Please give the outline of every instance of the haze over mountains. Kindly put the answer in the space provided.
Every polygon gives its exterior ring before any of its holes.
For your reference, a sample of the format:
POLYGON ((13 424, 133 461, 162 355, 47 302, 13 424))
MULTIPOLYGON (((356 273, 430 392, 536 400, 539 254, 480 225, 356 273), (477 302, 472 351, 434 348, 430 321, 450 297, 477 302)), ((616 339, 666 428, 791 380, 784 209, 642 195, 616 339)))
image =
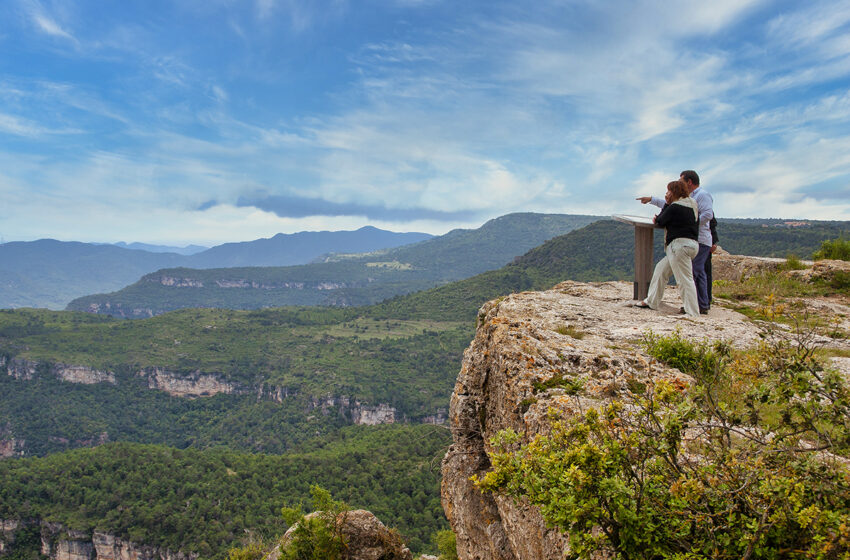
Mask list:
MULTIPOLYGON (((320 263, 288 267, 218 268, 205 270, 181 268, 159 270, 145 276, 134 284, 114 293, 85 296, 71 302, 66 309, 110 314, 119 317, 142 318, 181 308, 191 307, 251 309, 289 305, 329 305, 346 307, 372 304, 394 296, 426 289, 497 268, 547 240, 562 235, 600 219, 594 216, 585 216, 518 213, 496 218, 473 230, 454 230, 444 235, 422 242, 367 254, 330 256, 320 263)), ((220 248, 215 248, 198 256, 206 255, 220 248)), ((236 250, 222 245, 222 249, 236 250)))
POLYGON ((423 233, 397 233, 366 226, 355 231, 321 232, 304 232, 292 234, 279 234, 271 238, 239 243, 228 243, 191 255, 146 251, 111 245, 59 241, 47 239, 30 242, 11 242, 0 245, 0 308, 39 307, 62 310, 72 299, 88 294, 116 290, 138 280, 142 275, 162 268, 182 266, 200 268, 244 266, 284 266, 306 263, 329 252, 366 252, 418 242, 433 236, 423 233))
POLYGON ((118 242, 113 245, 123 248, 146 251, 156 253, 174 253, 184 255, 192 255, 209 249, 209 247, 194 245, 189 245, 181 247, 157 245, 136 242, 130 243, 122 242, 118 242))

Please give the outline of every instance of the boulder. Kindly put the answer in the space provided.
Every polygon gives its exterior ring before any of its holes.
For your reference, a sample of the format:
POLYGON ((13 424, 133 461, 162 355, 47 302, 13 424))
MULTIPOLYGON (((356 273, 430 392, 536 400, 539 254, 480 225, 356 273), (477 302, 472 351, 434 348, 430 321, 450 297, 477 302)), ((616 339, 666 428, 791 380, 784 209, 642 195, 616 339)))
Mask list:
MULTIPOLYGON (((389 529, 371 512, 364 510, 351 510, 339 514, 336 519, 336 523, 341 530, 346 545, 346 549, 343 555, 343 560, 413 560, 412 552, 403 544, 398 533, 389 529)), ((291 542, 297 524, 289 529, 281 540, 281 544, 264 560, 278 560, 281 555, 281 548, 285 548, 291 542)), ((306 515, 307 520, 321 515, 321 511, 306 515)))

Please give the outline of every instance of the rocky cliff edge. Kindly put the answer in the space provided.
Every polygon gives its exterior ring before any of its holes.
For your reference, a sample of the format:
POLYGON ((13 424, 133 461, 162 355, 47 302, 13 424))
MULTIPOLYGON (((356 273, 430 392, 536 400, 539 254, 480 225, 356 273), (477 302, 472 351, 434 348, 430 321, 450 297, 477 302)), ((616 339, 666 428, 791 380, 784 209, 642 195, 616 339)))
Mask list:
MULTIPOLYGON (((548 409, 553 408, 568 414, 602 404, 603 399, 625 393, 634 384, 663 378, 686 387, 692 380, 687 376, 652 359, 639 345, 644 333, 669 334, 678 329, 682 336, 698 341, 723 339, 736 346, 749 346, 758 339, 759 327, 740 313, 714 306, 708 315, 693 319, 677 314, 680 303, 674 288, 669 291, 659 312, 631 307, 632 284, 614 282, 589 284, 565 282, 548 291, 519 293, 485 304, 479 312, 477 333, 465 355, 451 401, 450 418, 454 441, 443 461, 442 503, 456 535, 460 560, 524 560, 563 559, 567 541, 558 531, 548 529, 535 507, 514 502, 510 498, 481 493, 469 479, 489 471, 490 438, 508 427, 524 435, 524 441, 548 430, 548 409), (559 380, 581 380, 581 392, 574 394, 559 380)), ((850 308, 833 302, 829 304, 843 331, 850 332, 850 308)), ((847 339, 825 339, 820 342, 846 350, 850 348, 847 339)), ((848 358, 835 358, 835 365, 846 372, 848 358)))

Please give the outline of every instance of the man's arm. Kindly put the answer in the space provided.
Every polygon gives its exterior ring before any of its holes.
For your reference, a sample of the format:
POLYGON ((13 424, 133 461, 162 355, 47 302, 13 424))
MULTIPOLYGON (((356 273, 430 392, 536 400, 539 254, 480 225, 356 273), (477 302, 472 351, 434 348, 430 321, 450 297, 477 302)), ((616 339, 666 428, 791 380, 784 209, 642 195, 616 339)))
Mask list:
POLYGON ((713 199, 708 193, 700 192, 696 200, 698 206, 699 214, 698 219, 700 226, 709 222, 714 217, 713 210, 713 199))
POLYGON ((650 203, 660 208, 663 208, 665 201, 662 199, 652 196, 645 196, 643 197, 639 197, 635 199, 639 201, 643 204, 650 203))

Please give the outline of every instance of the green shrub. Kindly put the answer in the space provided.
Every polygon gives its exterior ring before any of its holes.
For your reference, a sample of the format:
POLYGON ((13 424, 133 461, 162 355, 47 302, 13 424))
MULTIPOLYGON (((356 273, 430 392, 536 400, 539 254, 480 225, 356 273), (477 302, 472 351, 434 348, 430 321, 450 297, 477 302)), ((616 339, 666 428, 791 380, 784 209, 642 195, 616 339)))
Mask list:
MULTIPOLYGON (((521 435, 506 429, 493 439, 492 471, 474 481, 484 491, 499 492, 537 505, 548 524, 565 532, 574 558, 594 558, 601 554, 620 559, 757 559, 848 558, 850 554, 850 391, 843 377, 822 369, 806 336, 782 338, 776 331, 765 331, 765 343, 755 350, 755 358, 764 364, 759 377, 719 400, 714 384, 730 384, 746 373, 731 369, 727 360, 716 361, 715 376, 699 376, 697 385, 686 392, 663 380, 649 385, 644 395, 631 402, 610 400, 605 405, 571 418, 554 414, 551 434, 537 437, 521 446, 521 435)), ((653 339, 656 347, 675 349, 668 355, 691 363, 700 352, 686 348, 679 336, 653 339)))
POLYGON ((829 259, 850 261, 850 240, 839 238, 840 239, 829 240, 822 242, 821 247, 813 256, 815 260, 829 259))
POLYGON ((456 543, 456 536, 452 530, 443 530, 438 532, 434 536, 434 541, 439 551, 439 560, 458 560, 458 557, 456 543))
POLYGON ((659 360, 686 373, 698 378, 706 378, 714 375, 722 365, 729 352, 728 345, 720 342, 711 343, 706 341, 692 342, 682 337, 680 331, 676 330, 669 336, 659 336, 650 331, 645 335, 642 342, 644 347, 649 354, 659 360))
POLYGON ((843 271, 835 271, 829 281, 830 287, 836 290, 841 292, 845 292, 850 291, 850 273, 843 271))
POLYGON ((303 513, 301 504, 295 507, 285 507, 282 511, 285 521, 290 525, 295 527, 290 541, 282 550, 281 558, 285 560, 340 560, 345 549, 345 543, 339 518, 344 515, 350 508, 343 503, 332 499, 330 492, 317 485, 312 485, 310 489, 312 500, 312 508, 316 513, 308 517, 303 513))
POLYGON ((785 263, 780 267, 784 270, 802 270, 808 268, 797 256, 792 254, 787 255, 785 263))
POLYGON ((266 555, 266 551, 262 545, 258 544, 250 544, 240 547, 231 548, 228 552, 227 560, 262 560, 266 555))

